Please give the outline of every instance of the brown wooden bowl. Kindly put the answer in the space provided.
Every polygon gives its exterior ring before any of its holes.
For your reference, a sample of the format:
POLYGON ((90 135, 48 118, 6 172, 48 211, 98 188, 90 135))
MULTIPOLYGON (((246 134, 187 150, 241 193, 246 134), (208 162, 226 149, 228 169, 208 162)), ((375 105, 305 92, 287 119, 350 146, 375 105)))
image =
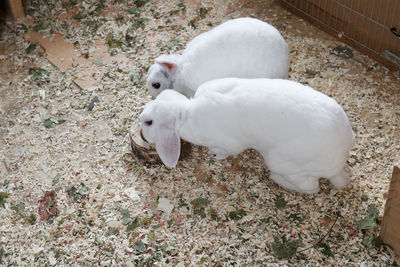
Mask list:
MULTIPOLYGON (((154 145, 148 143, 143 136, 141 129, 135 131, 133 137, 130 131, 129 133, 130 143, 132 152, 135 156, 142 164, 146 165, 161 164, 162 162, 154 146, 154 145)), ((190 155, 192 148, 191 144, 185 141, 181 140, 181 148, 180 161, 186 158, 190 155)))

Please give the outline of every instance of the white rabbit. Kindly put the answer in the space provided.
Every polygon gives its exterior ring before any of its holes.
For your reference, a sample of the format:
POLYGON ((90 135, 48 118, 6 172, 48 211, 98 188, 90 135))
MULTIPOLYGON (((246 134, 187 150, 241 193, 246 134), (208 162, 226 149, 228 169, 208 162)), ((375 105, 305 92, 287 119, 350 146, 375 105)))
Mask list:
POLYGON ((199 35, 189 42, 182 54, 162 55, 155 59, 155 63, 149 69, 148 73, 147 86, 151 95, 155 97, 164 89, 173 89, 189 97, 193 96, 197 88, 204 82, 219 78, 235 77, 240 78, 286 78, 289 67, 289 47, 277 29, 267 23, 257 19, 249 18, 239 18, 227 21, 209 31, 199 35))
POLYGON ((248 79, 226 78, 207 82, 200 86, 193 98, 189 99, 173 90, 165 90, 157 98, 146 105, 139 118, 145 139, 151 143, 155 143, 156 150, 164 164, 169 167, 176 166, 180 151, 180 138, 197 145, 205 146, 220 159, 240 153, 249 148, 255 149, 262 154, 270 171, 270 178, 284 188, 303 193, 314 193, 319 191, 319 177, 326 177, 337 188, 345 188, 349 181, 349 176, 344 169, 348 154, 354 142, 354 134, 348 119, 341 106, 333 99, 311 88, 292 81, 277 79, 248 79))

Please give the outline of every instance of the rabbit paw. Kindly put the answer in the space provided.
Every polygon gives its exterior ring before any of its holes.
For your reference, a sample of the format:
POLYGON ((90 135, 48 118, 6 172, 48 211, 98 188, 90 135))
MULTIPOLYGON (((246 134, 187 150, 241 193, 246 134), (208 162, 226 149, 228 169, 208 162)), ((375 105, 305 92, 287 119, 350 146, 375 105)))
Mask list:
POLYGON ((319 184, 318 179, 312 177, 300 176, 286 176, 271 172, 270 174, 270 178, 279 185, 284 188, 288 190, 295 191, 301 193, 310 194, 317 193, 319 190, 319 184))
POLYGON ((221 149, 217 148, 209 148, 208 153, 210 155, 214 156, 217 160, 221 160, 225 159, 230 155, 227 152, 221 149))
POLYGON ((343 169, 340 173, 334 176, 329 178, 329 180, 336 189, 342 189, 346 188, 350 181, 350 177, 348 173, 344 170, 343 169))

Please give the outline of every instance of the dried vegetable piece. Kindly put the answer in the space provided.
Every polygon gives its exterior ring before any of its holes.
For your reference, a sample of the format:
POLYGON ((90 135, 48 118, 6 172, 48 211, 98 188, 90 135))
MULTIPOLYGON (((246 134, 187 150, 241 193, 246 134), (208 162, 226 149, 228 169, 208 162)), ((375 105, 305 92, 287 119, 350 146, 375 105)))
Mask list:
POLYGON ((55 198, 56 194, 54 190, 50 191, 47 191, 43 197, 39 200, 39 204, 38 213, 40 217, 41 220, 47 220, 54 216, 58 215, 57 203, 55 198))

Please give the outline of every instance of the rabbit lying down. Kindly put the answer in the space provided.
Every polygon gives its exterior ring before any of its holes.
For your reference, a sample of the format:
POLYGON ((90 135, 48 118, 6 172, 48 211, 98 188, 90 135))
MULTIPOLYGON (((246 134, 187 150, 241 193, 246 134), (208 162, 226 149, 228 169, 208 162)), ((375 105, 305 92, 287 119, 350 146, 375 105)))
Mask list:
POLYGON ((147 86, 151 95, 155 97, 164 89, 173 89, 189 97, 193 96, 197 88, 203 83, 210 80, 229 77, 246 78, 286 78, 289 67, 289 47, 277 29, 267 23, 257 19, 249 18, 239 18, 225 22, 209 31, 199 35, 189 42, 182 54, 162 55, 155 59, 155 63, 149 69, 148 73, 147 86))
POLYGON ((261 153, 270 172, 270 178, 285 189, 306 193, 315 193, 319 191, 319 177, 328 178, 337 189, 345 188, 349 182, 349 175, 344 169, 347 158, 354 141, 354 134, 348 119, 341 106, 333 99, 311 88, 292 81, 277 79, 249 79, 225 78, 207 82, 200 86, 193 98, 189 99, 173 90, 164 90, 157 98, 146 105, 139 118, 145 139, 151 143, 155 143, 156 150, 164 164, 169 167, 176 167, 180 152, 180 138, 197 145, 206 146, 217 159, 223 159, 231 155, 236 155, 251 147, 261 153))

